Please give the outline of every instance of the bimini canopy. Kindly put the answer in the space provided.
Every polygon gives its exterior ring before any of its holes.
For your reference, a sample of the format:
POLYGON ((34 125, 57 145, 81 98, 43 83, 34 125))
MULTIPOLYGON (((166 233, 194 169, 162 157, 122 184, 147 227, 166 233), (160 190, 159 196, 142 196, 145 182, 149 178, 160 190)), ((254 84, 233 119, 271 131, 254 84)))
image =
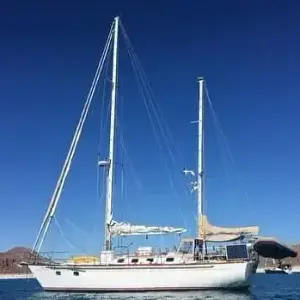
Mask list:
POLYGON ((283 259, 289 257, 297 257, 297 252, 289 247, 281 243, 274 238, 268 238, 260 237, 253 245, 254 249, 260 256, 268 258, 279 259, 283 259))
POLYGON ((110 225, 110 231, 111 235, 115 236, 136 235, 149 235, 170 234, 180 234, 186 232, 186 229, 182 228, 166 227, 155 226, 151 226, 135 225, 127 223, 112 221, 110 225))
POLYGON ((240 237, 249 236, 257 236, 259 231, 259 226, 243 227, 229 228, 223 227, 219 227, 211 225, 208 221, 206 216, 202 215, 199 219, 199 231, 198 231, 200 236, 198 238, 213 242, 223 242, 236 240, 242 238, 240 237))

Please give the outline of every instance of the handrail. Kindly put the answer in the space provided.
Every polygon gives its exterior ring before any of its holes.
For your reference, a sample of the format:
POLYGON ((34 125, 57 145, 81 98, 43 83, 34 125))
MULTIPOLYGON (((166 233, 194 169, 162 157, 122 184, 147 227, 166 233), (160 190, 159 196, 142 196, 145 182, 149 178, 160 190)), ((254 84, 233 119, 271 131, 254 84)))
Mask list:
MULTIPOLYGON (((116 246, 113 251, 112 256, 117 264, 117 260, 123 258, 124 260, 123 264, 130 264, 132 258, 155 258, 156 261, 164 262, 167 256, 173 255, 182 261, 189 261, 192 259, 196 261, 209 261, 216 260, 233 261, 237 259, 233 258, 229 259, 227 255, 227 245, 221 246, 215 246, 207 247, 207 254, 199 253, 199 256, 194 256, 197 254, 192 251, 187 253, 179 251, 171 251, 165 252, 158 248, 152 248, 152 252, 148 254, 142 255, 134 252, 130 253, 128 246, 116 246), (118 253, 117 249, 125 249, 124 253, 118 253)), ((52 252, 32 253, 29 259, 30 262, 34 264, 40 264, 55 265, 64 263, 65 264, 75 265, 84 264, 84 256, 86 256, 88 265, 100 265, 102 260, 101 255, 92 255, 65 252, 63 251, 50 251, 52 252), (75 257, 79 258, 79 256, 83 256, 83 261, 81 262, 72 261, 75 257), (88 260, 93 257, 94 257, 94 260, 88 260)), ((251 250, 247 249, 248 255, 248 259, 252 260, 251 254, 251 250)), ((244 260, 247 258, 243 258, 244 260)))

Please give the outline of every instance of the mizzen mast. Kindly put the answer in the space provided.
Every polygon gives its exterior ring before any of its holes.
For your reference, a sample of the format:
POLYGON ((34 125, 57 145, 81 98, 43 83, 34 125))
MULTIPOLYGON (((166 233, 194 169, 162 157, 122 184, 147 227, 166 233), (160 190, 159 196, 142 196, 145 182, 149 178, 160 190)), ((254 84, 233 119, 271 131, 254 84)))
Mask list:
POLYGON ((197 175, 197 180, 190 183, 192 187, 192 192, 197 191, 197 197, 196 195, 197 203, 197 236, 200 238, 202 234, 203 224, 202 225, 203 217, 203 180, 203 160, 204 142, 203 119, 204 115, 203 102, 203 92, 204 78, 199 76, 198 81, 199 88, 198 115, 198 119, 191 123, 198 123, 198 131, 197 136, 198 140, 197 149, 197 172, 190 170, 184 169, 183 172, 185 175, 189 174, 193 176, 197 175))
MULTIPOLYGON (((203 126, 203 87, 204 81, 203 77, 199 77, 198 79, 199 87, 199 91, 198 124, 198 158, 197 179, 197 193, 198 215, 198 225, 201 220, 201 218, 203 214, 203 147, 204 143, 203 126)), ((201 232, 198 232, 198 237, 200 233, 201 232)), ((199 231, 199 225, 197 228, 198 228, 199 231)))

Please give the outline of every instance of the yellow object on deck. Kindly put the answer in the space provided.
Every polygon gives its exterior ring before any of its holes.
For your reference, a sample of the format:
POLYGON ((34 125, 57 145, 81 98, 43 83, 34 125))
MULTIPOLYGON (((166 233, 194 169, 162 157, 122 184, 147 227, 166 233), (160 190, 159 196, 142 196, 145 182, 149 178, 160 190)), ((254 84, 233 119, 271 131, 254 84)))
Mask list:
POLYGON ((76 264, 91 264, 96 263, 99 259, 98 257, 94 256, 76 256, 71 258, 71 261, 76 264))

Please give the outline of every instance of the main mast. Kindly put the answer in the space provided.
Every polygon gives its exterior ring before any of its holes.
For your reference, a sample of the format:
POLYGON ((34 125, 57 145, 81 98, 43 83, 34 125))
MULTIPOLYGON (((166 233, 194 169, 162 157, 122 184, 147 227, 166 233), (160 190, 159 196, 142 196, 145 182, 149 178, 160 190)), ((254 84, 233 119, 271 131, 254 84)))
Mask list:
POLYGON ((110 133, 109 142, 109 150, 107 175, 106 192, 106 202, 105 225, 105 241, 104 246, 105 250, 111 250, 111 235, 109 229, 110 224, 112 219, 112 190, 113 182, 114 160, 114 147, 115 125, 116 103, 117 77, 117 64, 118 42, 119 17, 115 17, 114 22, 114 36, 113 51, 112 74, 112 80, 111 103, 110 133))
POLYGON ((197 192, 198 214, 198 236, 200 236, 200 234, 199 230, 200 230, 199 226, 203 226, 200 224, 201 218, 203 214, 203 147, 204 143, 203 126, 203 85, 204 81, 203 77, 199 77, 198 79, 199 89, 199 95, 198 128, 198 158, 197 179, 197 192))

